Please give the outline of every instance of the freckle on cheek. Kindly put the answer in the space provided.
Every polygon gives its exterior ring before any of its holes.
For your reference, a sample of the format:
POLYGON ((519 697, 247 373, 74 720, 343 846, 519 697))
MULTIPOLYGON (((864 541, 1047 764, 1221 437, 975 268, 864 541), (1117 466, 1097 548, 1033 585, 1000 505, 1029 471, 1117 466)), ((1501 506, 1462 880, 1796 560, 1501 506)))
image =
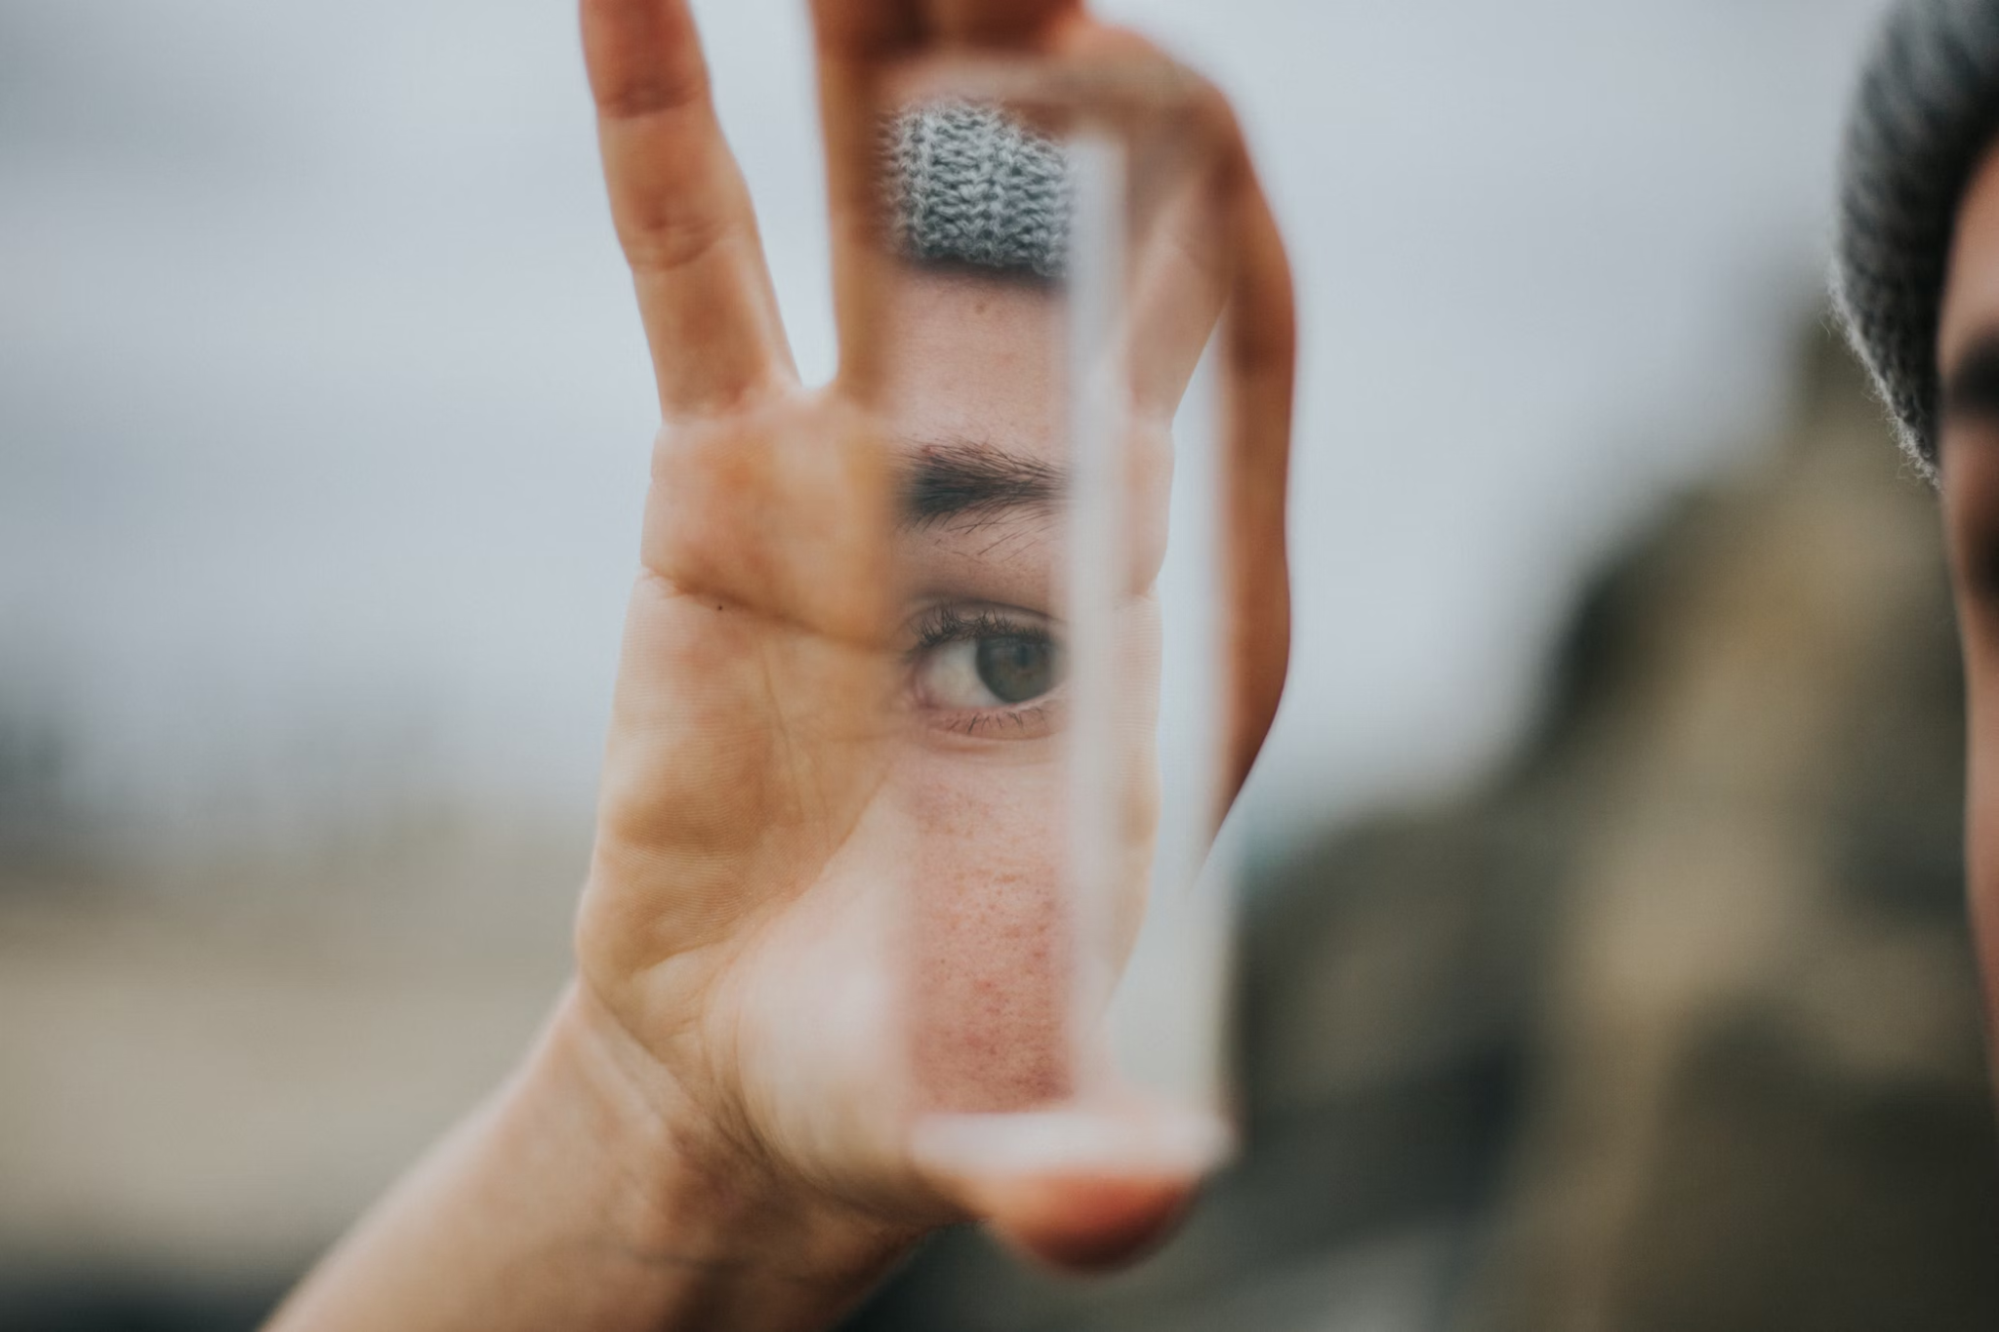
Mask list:
POLYGON ((911 1052, 919 1101, 925 1111, 1011 1111, 1064 1098, 1071 1092, 1071 989, 1073 933, 1060 879, 1059 822, 1020 818, 1022 810, 996 811, 946 790, 921 795, 922 831, 909 880, 911 1052))

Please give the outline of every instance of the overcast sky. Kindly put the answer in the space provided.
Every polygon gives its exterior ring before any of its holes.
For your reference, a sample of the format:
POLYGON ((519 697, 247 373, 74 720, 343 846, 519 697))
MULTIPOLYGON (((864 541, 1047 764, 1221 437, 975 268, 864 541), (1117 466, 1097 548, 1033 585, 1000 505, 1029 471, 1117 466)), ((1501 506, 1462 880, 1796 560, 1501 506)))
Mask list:
MULTIPOLYGON (((571 6, 561 0, 188 0, 160 5, 0 2, 0 707, 70 719, 76 780, 163 821, 364 801, 386 761, 407 779, 582 811, 592 789, 653 424, 648 365, 603 206, 571 6)), ((1517 731, 1554 631, 1589 565, 1673 490, 1726 465, 1783 411, 1795 338, 1816 309, 1840 107, 1875 3, 1277 3, 1125 0, 1102 8, 1152 31, 1236 97, 1295 259, 1304 331, 1291 529, 1297 608, 1292 684, 1253 796, 1266 821, 1344 810, 1475 772, 1517 731)), ((700 5, 725 124, 749 175, 802 366, 820 375, 832 362, 812 96, 801 7, 775 0, 700 5)))

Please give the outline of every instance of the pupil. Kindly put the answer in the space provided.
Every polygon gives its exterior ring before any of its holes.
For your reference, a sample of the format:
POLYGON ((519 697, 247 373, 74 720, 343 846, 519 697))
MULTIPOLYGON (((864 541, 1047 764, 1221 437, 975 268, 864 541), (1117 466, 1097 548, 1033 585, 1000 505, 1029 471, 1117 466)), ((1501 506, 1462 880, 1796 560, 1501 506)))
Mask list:
POLYGON ((975 665, 980 681, 995 697, 1008 704, 1023 702, 1048 692, 1052 688, 1055 668, 1053 644, 1047 640, 1013 636, 993 636, 978 638, 975 650, 975 665))

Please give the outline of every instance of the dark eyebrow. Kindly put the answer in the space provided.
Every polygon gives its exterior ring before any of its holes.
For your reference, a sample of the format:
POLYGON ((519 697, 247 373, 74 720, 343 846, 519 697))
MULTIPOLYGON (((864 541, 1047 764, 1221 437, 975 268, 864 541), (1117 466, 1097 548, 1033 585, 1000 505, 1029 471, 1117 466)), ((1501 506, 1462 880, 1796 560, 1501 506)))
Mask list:
POLYGON ((1955 363, 1941 390, 1941 416, 1945 419, 1977 419, 1989 422, 1999 422, 1999 329, 1983 331, 1955 363))
POLYGON ((1044 462, 977 441, 953 440, 917 445, 902 484, 901 519, 906 526, 920 526, 959 517, 987 517, 1003 511, 1026 510, 1046 513, 1052 510, 1064 487, 1062 471, 1044 462))

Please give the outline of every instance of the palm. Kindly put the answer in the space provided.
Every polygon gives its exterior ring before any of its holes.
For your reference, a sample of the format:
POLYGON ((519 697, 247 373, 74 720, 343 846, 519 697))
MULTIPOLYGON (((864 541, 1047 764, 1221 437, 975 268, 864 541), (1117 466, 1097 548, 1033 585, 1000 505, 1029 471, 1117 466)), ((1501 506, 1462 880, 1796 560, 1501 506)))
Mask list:
POLYGON ((631 597, 591 885, 578 929, 584 975, 610 1007, 743 1146, 776 1156, 818 1180, 865 1174, 839 1164, 864 1157, 876 1168, 888 1144, 814 1143, 822 1124, 893 1126, 895 1032, 880 980, 894 974, 883 928, 894 878, 881 872, 887 657, 880 647, 883 525, 868 522, 884 491, 838 400, 790 388, 749 410, 663 436, 646 520, 645 567, 631 597))

